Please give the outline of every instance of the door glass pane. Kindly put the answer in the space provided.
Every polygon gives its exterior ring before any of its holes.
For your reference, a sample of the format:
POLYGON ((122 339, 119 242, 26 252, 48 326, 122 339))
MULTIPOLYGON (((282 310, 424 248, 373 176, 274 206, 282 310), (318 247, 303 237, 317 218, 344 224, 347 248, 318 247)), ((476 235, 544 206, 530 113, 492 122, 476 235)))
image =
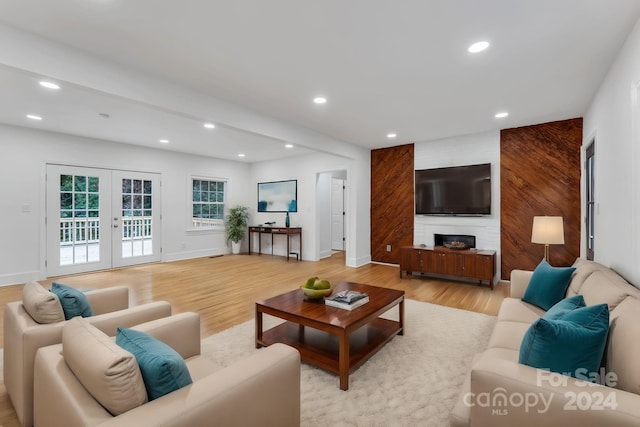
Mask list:
POLYGON ((152 233, 153 217, 153 194, 152 181, 136 179, 122 179, 122 257, 125 258, 153 255, 153 237, 152 233))
POLYGON ((99 178, 95 177, 79 175, 69 175, 61 174, 59 189, 60 194, 59 215, 59 236, 60 266, 88 263, 100 261, 100 253, 99 248, 100 238, 99 229, 100 225, 99 206, 99 178))

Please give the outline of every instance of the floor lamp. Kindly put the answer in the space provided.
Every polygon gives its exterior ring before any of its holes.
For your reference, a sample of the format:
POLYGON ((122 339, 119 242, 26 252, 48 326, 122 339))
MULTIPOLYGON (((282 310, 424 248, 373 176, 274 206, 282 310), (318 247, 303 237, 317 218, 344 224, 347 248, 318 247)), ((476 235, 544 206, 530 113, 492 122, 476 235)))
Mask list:
POLYGON ((545 245, 544 259, 549 263, 549 244, 564 244, 563 216, 534 216, 533 221, 531 242, 533 243, 545 245))

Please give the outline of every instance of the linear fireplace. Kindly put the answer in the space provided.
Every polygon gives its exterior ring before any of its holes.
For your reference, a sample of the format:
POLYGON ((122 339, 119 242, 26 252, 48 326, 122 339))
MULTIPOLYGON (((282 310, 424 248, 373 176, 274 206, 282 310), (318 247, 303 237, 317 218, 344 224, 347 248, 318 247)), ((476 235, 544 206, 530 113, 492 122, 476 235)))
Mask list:
POLYGON ((434 246, 444 246, 452 242, 462 242, 469 248, 476 248, 476 237, 472 235, 466 235, 444 234, 434 234, 434 246))

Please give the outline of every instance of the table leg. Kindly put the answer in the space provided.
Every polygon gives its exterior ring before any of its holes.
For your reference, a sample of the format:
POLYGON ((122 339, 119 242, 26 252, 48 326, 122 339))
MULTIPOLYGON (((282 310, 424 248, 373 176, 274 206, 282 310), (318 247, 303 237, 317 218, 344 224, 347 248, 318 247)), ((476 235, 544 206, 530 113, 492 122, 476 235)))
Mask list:
POLYGON ((348 390, 349 384, 349 367, 350 363, 349 358, 350 351, 349 344, 349 337, 345 330, 341 332, 339 339, 339 368, 340 390, 348 390))
POLYGON ((299 260, 302 261, 302 232, 300 229, 299 236, 299 260))
POLYGON ((399 324, 400 330, 399 335, 404 335, 404 312, 405 314, 404 305, 404 297, 401 302, 399 304, 399 324))
POLYGON ((258 348, 262 347, 261 342, 262 342, 263 334, 263 313, 259 311, 258 310, 256 306, 255 321, 256 341, 255 345, 257 349, 258 348))
POLYGON ((248 235, 248 254, 251 255, 251 246, 252 234, 251 230, 249 230, 248 235))
POLYGON ((291 236, 288 232, 286 237, 287 241, 287 261, 289 261, 290 255, 290 238, 291 236))

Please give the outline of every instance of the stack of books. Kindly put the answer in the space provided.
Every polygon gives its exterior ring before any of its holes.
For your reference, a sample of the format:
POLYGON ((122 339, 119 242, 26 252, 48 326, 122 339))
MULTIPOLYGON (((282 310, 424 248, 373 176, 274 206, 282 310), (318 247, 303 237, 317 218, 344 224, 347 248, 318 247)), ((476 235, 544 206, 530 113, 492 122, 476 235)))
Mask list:
POLYGON ((328 297, 325 297, 325 304, 330 306, 348 310, 352 310, 369 302, 368 294, 355 291, 351 290, 346 290, 334 294, 328 297))

